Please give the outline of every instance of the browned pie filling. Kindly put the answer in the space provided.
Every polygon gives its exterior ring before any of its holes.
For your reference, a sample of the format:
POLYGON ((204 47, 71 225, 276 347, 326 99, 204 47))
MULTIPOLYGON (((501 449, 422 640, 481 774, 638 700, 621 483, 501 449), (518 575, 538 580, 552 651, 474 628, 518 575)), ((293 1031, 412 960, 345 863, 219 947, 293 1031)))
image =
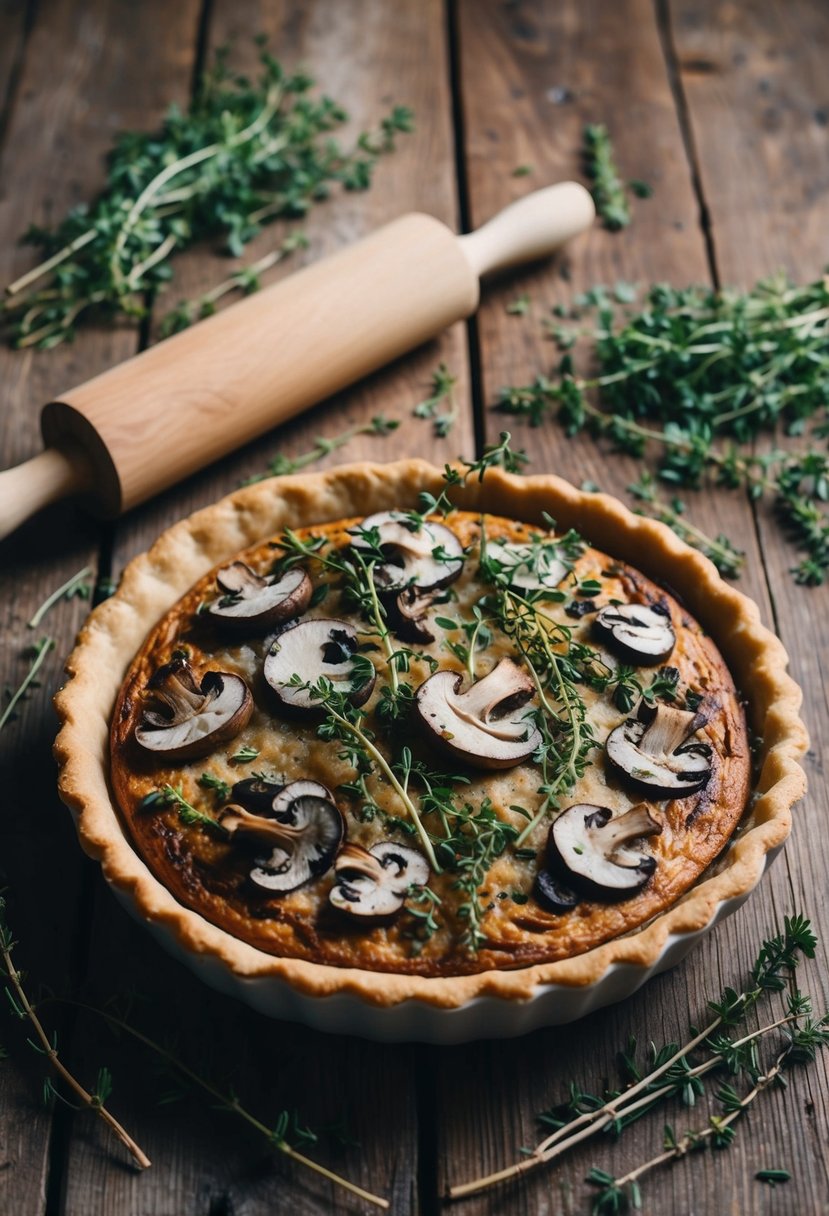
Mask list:
POLYGON ((744 715, 729 672, 712 641, 670 595, 640 574, 578 541, 497 517, 452 512, 444 518, 389 513, 309 529, 259 544, 199 581, 159 623, 132 664, 117 703, 112 726, 112 781, 117 801, 140 854, 177 899, 226 931, 266 952, 340 966, 434 977, 565 959, 636 928, 675 902, 720 853, 738 824, 748 798, 750 762, 744 715))

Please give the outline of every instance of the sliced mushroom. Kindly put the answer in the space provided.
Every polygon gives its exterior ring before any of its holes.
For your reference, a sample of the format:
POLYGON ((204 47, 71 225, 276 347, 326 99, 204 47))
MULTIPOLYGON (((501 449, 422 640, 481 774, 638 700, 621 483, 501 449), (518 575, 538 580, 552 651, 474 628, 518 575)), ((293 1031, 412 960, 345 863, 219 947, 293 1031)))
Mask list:
POLYGON ((676 643, 676 636, 668 610, 658 604, 650 605, 630 603, 602 607, 595 620, 594 626, 611 647, 623 660, 639 665, 653 665, 664 661, 671 655, 676 643))
POLYGON ((484 551, 486 559, 497 563, 512 588, 530 591, 553 590, 560 584, 570 568, 560 557, 558 546, 553 542, 521 543, 487 540, 484 551))
POLYGON ((443 524, 429 521, 417 526, 402 512, 389 511, 371 515, 350 531, 352 545, 355 550, 378 548, 382 551, 385 561, 374 566, 373 574, 378 587, 385 591, 397 590, 413 585, 422 591, 445 587, 458 577, 463 567, 464 557, 462 545, 453 532, 443 524))
POLYGON ((400 910, 412 885, 425 885, 429 878, 430 868, 426 858, 415 849, 389 841, 384 841, 367 850, 356 844, 348 843, 340 851, 335 864, 336 879, 329 897, 332 905, 339 910, 360 918, 375 918, 388 917, 400 910))
POLYGON ((280 577, 264 577, 257 574, 241 561, 235 561, 217 573, 217 583, 223 594, 207 606, 207 615, 221 625, 236 630, 267 628, 301 615, 309 606, 313 591, 313 585, 306 571, 298 567, 290 569, 280 577))
POLYGON ((640 890, 656 868, 655 857, 628 846, 631 841, 660 833, 663 827, 653 816, 647 803, 640 803, 621 815, 614 816, 610 808, 589 804, 576 804, 566 809, 551 826, 547 846, 547 862, 551 871, 586 895, 605 900, 625 898, 640 890))
POLYGON ((283 789, 283 783, 259 777, 250 777, 237 782, 232 786, 230 797, 232 803, 239 804, 247 810, 262 814, 271 812, 274 797, 283 789))
POLYGON ((529 718, 525 707, 536 689, 529 676, 509 658, 504 658, 483 678, 474 683, 466 692, 460 693, 463 675, 449 671, 438 671, 420 686, 415 696, 415 708, 421 723, 442 746, 458 758, 474 766, 489 769, 511 768, 527 759, 542 741, 542 734, 529 718))
POLYGON ((308 780, 290 782, 273 798, 270 815, 258 815, 236 805, 227 806, 218 819, 233 837, 240 836, 272 846, 271 854, 257 858, 249 876, 252 885, 269 892, 289 892, 328 870, 343 838, 344 821, 330 791, 319 783, 308 780))
POLYGON ((546 910, 561 914, 571 911, 579 902, 578 895, 546 870, 541 870, 537 875, 534 887, 534 894, 537 901, 546 910))
POLYGON ((697 714, 660 703, 654 710, 640 707, 639 716, 630 718, 610 733, 606 742, 607 760, 618 770, 622 772, 635 787, 653 797, 682 798, 698 791, 704 787, 711 775, 711 747, 699 741, 687 742, 704 723, 704 718, 697 714))
POLYGON ((425 645, 435 641, 435 636, 427 625, 428 613, 435 600, 436 591, 423 592, 413 584, 392 596, 387 607, 389 622, 397 637, 406 642, 425 645))
POLYGON ((318 707, 318 702, 312 695, 310 686, 316 685, 320 679, 327 679, 337 690, 348 694, 353 705, 362 705, 370 696, 375 680, 374 667, 366 657, 357 653, 358 637, 356 629, 346 621, 326 618, 314 618, 303 621, 281 633, 273 643, 264 663, 264 678, 284 705, 299 710, 310 710, 318 707))
POLYGON ((239 675, 216 671, 206 671, 199 684, 189 663, 183 659, 176 659, 158 669, 147 685, 150 707, 145 709, 135 731, 135 739, 141 747, 168 760, 188 760, 204 756, 234 738, 247 725, 253 710, 253 700, 247 684, 239 675))

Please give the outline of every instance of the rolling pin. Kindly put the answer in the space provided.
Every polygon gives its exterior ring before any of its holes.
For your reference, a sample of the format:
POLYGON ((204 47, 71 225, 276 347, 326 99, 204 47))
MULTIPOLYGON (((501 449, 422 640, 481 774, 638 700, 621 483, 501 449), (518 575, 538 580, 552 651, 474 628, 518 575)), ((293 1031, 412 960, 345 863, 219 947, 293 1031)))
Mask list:
POLYGON ((83 494, 96 514, 112 519, 292 416, 405 353, 477 309, 482 275, 543 257, 591 224, 595 210, 589 193, 577 183, 566 182, 535 192, 512 204, 475 232, 459 237, 437 219, 421 213, 406 214, 366 238, 203 321, 61 395, 42 409, 41 426, 46 450, 19 467, 0 473, 0 539, 43 506, 70 494, 83 494))

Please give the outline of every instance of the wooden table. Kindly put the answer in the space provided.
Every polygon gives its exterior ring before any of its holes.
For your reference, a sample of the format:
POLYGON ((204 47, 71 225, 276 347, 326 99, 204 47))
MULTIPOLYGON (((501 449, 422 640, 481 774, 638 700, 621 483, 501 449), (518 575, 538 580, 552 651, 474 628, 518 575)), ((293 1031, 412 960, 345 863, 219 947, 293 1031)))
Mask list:
MULTIPOLYGON (((269 0, 144 0, 139 6, 107 0, 10 0, 0 6, 1 280, 7 283, 31 263, 13 241, 29 223, 53 220, 99 187, 103 155, 117 129, 153 127, 171 99, 186 104, 197 69, 214 48, 236 37, 235 62, 252 66, 251 34, 264 29, 280 59, 303 63, 353 114, 355 129, 395 101, 414 107, 418 129, 380 169, 370 194, 343 194, 313 212, 307 258, 316 258, 406 210, 421 208, 466 229, 531 187, 580 174, 580 137, 586 121, 608 122, 624 172, 654 184, 653 198, 636 204, 634 225, 618 236, 597 229, 553 263, 491 289, 477 319, 110 527, 62 507, 38 518, 2 549, 2 682, 16 687, 25 670, 26 620, 47 594, 86 562, 113 577, 168 524, 231 490, 277 451, 292 454, 380 411, 401 418, 394 436, 355 440, 344 456, 380 459, 416 452, 442 461, 478 450, 504 423, 488 408, 501 384, 526 381, 553 362, 537 321, 543 310, 598 281, 748 283, 781 267, 800 281, 815 277, 829 259, 829 8, 820 0, 513 0, 269 0), (410 413, 441 359, 459 376, 460 421, 448 439, 438 440, 410 413), (505 304, 527 290, 536 320, 506 315, 505 304)), ((767 509, 722 492, 692 501, 693 518, 705 529, 726 529, 748 556, 742 584, 781 634, 806 693, 812 786, 786 851, 745 909, 720 927, 688 961, 622 1006, 521 1040, 448 1049, 373 1045, 270 1022, 204 989, 127 918, 77 847, 68 816, 58 802, 49 748, 56 725, 48 701, 86 607, 81 600, 61 601, 47 621, 58 642, 37 689, 2 736, 2 859, 19 951, 33 983, 94 1002, 133 994, 132 1019, 159 1037, 178 1033, 180 1053, 228 1081, 263 1119, 294 1106, 313 1128, 346 1118, 361 1147, 319 1146, 319 1157, 391 1200, 395 1213, 438 1212, 446 1184, 507 1163, 535 1135, 534 1114, 561 1096, 570 1078, 600 1087, 626 1038, 677 1040, 708 997, 744 975, 762 935, 794 908, 810 914, 828 941, 829 802, 820 762, 826 735, 829 607, 826 591, 797 590, 786 573, 793 559, 767 509)), ((241 1125, 198 1100, 158 1106, 166 1087, 137 1045, 111 1039, 91 1017, 64 1009, 49 1015, 67 1059, 89 1081, 101 1062, 114 1071, 113 1108, 153 1158, 152 1170, 136 1175, 97 1120, 39 1102, 43 1066, 14 1026, 3 1027, 12 1054, 0 1067, 0 1212, 19 1215, 210 1216, 357 1211, 361 1205, 273 1155, 241 1125)), ((647 1212, 812 1214, 828 1211, 826 1059, 756 1107, 729 1152, 703 1154, 652 1175, 644 1191, 647 1212), (772 1191, 753 1176, 766 1165, 787 1167, 794 1177, 772 1191)), ((88 331, 53 353, 0 352, 4 465, 38 452, 38 408, 50 395, 129 355, 154 334, 88 331)), ((621 1144, 595 1143, 545 1175, 464 1203, 463 1214, 587 1212, 586 1171, 593 1162, 618 1172, 659 1150, 659 1114, 629 1130, 621 1144)), ((552 424, 533 432, 512 428, 532 453, 534 471, 553 470, 623 493, 632 467, 586 440, 568 441, 552 424)), ((206 252, 180 258, 174 299, 214 285, 227 264, 206 252)), ((824 1003, 829 995, 824 948, 803 982, 824 1003)), ((695 1114, 673 1109, 667 1117, 681 1129, 694 1125, 695 1114)), ((250 252, 272 247, 273 229, 250 252)))

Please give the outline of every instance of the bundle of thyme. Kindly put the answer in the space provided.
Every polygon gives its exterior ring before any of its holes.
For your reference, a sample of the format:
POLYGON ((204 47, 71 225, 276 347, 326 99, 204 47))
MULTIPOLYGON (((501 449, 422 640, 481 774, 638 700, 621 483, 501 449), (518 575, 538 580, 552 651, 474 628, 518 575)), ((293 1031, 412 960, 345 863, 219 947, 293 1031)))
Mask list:
MULTIPOLYGON (((311 96, 312 78, 302 72, 288 76, 260 39, 261 75, 255 83, 230 71, 226 50, 219 53, 186 112, 172 106, 159 131, 122 133, 109 156, 107 185, 92 205, 74 208, 55 228, 31 227, 22 239, 39 250, 43 261, 9 286, 2 319, 15 346, 49 348, 72 337, 80 320, 142 318, 159 289, 171 279, 170 256, 201 240, 219 238, 234 257, 269 222, 280 217, 301 217, 337 183, 352 191, 369 187, 377 157, 393 149, 398 133, 412 131, 412 112, 399 105, 381 119, 377 132, 363 132, 352 149, 343 149, 331 133, 348 118, 342 107, 330 98, 311 96)), ((180 305, 167 325, 171 331, 211 308, 226 289, 255 287, 262 263, 194 303, 180 305)), ((294 247, 282 245, 274 260, 294 247)))
POLYGON ((647 463, 640 479, 631 489, 643 509, 671 524, 693 544, 699 544, 726 573, 735 573, 740 555, 725 535, 709 540, 682 519, 682 501, 659 499, 649 472, 671 488, 713 485, 742 490, 752 499, 771 495, 783 527, 802 556, 793 571, 797 583, 822 584, 829 568, 829 516, 822 505, 829 499, 829 456, 824 448, 829 429, 825 410, 829 394, 829 279, 823 278, 800 288, 777 276, 760 282, 751 292, 721 291, 698 287, 677 290, 660 284, 651 288, 639 310, 620 315, 608 291, 598 287, 575 301, 574 310, 557 309, 561 319, 575 324, 556 324, 554 333, 564 353, 554 375, 500 390, 498 409, 539 424, 552 413, 571 435, 585 429, 647 463), (801 448, 756 448, 756 443, 777 429, 809 439, 801 448), (571 346, 581 336, 588 336, 595 375, 577 373, 571 346), (595 318, 586 329, 581 321, 586 312, 595 318))
MULTIPOLYGON (((459 1199, 548 1165, 569 1149, 601 1133, 620 1137, 628 1126, 672 1098, 691 1108, 706 1094, 704 1077, 728 1075, 734 1083, 721 1081, 715 1095, 722 1113, 712 1114, 704 1127, 678 1136, 668 1124, 659 1154, 617 1177, 598 1167, 591 1168, 586 1180, 600 1189, 592 1205, 594 1216, 613 1216, 641 1206, 640 1177, 663 1164, 681 1159, 692 1150, 707 1146, 727 1148, 735 1138, 734 1122, 790 1067, 811 1062, 820 1048, 829 1044, 829 1014, 814 1018, 809 997, 795 987, 792 979, 802 957, 813 958, 817 941, 808 920, 798 915, 784 918, 784 931, 764 941, 741 992, 729 987, 707 1006, 714 1016, 702 1030, 691 1027, 689 1040, 682 1046, 671 1042, 659 1048, 651 1042, 644 1065, 637 1058, 635 1040, 630 1040, 618 1057, 621 1075, 621 1087, 597 1094, 572 1083, 566 1099, 541 1112, 537 1120, 546 1133, 532 1150, 523 1150, 523 1159, 492 1174, 450 1188, 449 1197, 459 1199), (731 1034, 765 997, 783 993, 783 1009, 773 1020, 748 1033, 731 1034), (762 1041, 775 1033, 783 1040, 769 1063, 763 1066, 758 1052, 762 1041), (742 1096, 735 1087, 745 1077, 749 1086, 742 1096)), ((786 1171, 772 1171, 780 1180, 786 1171)))

